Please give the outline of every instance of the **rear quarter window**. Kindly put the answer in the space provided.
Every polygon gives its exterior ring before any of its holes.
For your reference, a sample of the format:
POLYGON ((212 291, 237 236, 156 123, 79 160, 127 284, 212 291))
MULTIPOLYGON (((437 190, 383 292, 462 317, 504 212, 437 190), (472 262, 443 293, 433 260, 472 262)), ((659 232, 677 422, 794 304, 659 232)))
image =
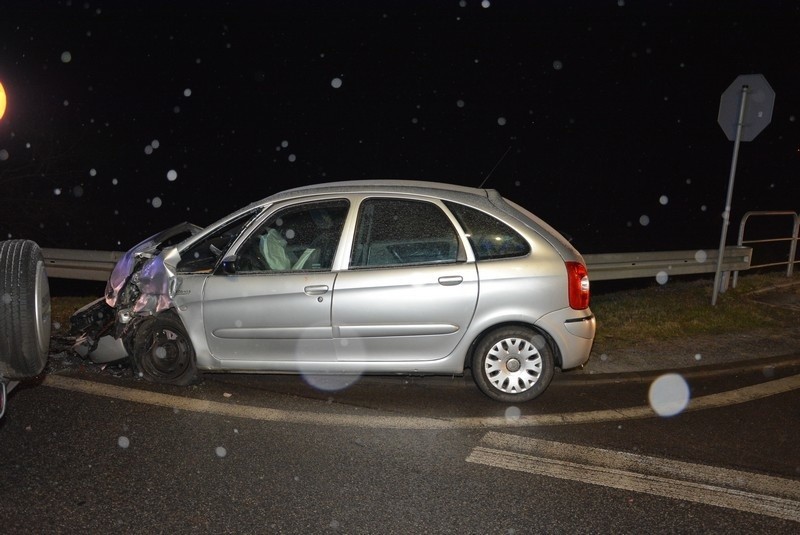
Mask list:
POLYGON ((530 253, 530 245, 519 233, 503 222, 496 218, 477 209, 449 201, 444 202, 461 225, 469 240, 477 260, 485 260, 525 256, 530 253))

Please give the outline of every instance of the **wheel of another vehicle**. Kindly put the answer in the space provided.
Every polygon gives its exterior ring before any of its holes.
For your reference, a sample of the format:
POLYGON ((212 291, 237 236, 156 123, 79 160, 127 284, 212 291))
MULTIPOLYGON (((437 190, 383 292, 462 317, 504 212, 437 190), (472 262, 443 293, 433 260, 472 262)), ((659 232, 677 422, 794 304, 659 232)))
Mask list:
POLYGON ((51 326, 51 309, 49 285, 40 248, 35 242, 28 240, 10 240, 0 242, 0 375, 8 379, 18 380, 32 377, 40 374, 46 363, 49 349, 51 326))
POLYGON ((474 380, 481 391, 494 400, 509 403, 518 403, 532 400, 541 394, 551 382, 554 371, 554 361, 551 349, 541 335, 530 329, 512 326, 496 329, 485 336, 476 347, 472 359, 472 372, 474 380))
POLYGON ((153 318, 148 318, 138 327, 133 340, 133 348, 132 361, 134 370, 150 381, 167 384, 180 385, 188 385, 195 381, 197 373, 194 349, 187 333, 181 321, 174 312, 164 312, 153 318))

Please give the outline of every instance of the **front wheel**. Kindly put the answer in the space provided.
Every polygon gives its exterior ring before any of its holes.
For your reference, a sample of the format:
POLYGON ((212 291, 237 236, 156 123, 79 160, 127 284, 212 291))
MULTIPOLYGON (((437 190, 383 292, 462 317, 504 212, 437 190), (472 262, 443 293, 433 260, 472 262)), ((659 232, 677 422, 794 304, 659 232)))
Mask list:
POLYGON ((195 355, 191 341, 180 319, 172 312, 165 312, 153 318, 148 318, 138 327, 133 339, 131 360, 135 371, 148 380, 159 383, 178 385, 188 385, 195 381, 197 374, 195 355))
POLYGON ((554 371, 554 361, 552 352, 543 336, 530 329, 519 327, 504 327, 495 330, 486 335, 476 347, 472 357, 472 372, 474 380, 481 391, 494 400, 510 403, 517 403, 531 400, 540 395, 547 387, 552 379, 554 371))

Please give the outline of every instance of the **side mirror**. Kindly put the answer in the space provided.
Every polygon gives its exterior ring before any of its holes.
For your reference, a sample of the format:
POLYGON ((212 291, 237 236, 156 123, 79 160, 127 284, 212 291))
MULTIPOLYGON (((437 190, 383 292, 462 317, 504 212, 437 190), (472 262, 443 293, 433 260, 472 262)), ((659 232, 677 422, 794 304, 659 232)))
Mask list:
POLYGON ((237 271, 236 265, 237 257, 236 255, 231 255, 223 259, 221 264, 222 272, 228 275, 235 275, 237 271))

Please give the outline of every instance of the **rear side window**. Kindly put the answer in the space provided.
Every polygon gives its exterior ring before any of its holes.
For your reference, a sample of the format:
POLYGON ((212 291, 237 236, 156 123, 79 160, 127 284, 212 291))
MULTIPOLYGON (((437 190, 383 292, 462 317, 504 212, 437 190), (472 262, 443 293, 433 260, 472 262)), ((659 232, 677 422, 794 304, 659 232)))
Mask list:
POLYGON ((457 232, 444 212, 434 204, 422 201, 397 199, 368 199, 363 202, 360 209, 350 266, 354 268, 377 267, 386 267, 457 262, 464 258, 463 250, 459 249, 460 243, 457 232))
POLYGON ((464 230, 472 247, 477 260, 485 260, 524 256, 530 253, 530 247, 528 243, 520 234, 501 221, 479 210, 456 203, 445 201, 446 206, 450 209, 464 230))

